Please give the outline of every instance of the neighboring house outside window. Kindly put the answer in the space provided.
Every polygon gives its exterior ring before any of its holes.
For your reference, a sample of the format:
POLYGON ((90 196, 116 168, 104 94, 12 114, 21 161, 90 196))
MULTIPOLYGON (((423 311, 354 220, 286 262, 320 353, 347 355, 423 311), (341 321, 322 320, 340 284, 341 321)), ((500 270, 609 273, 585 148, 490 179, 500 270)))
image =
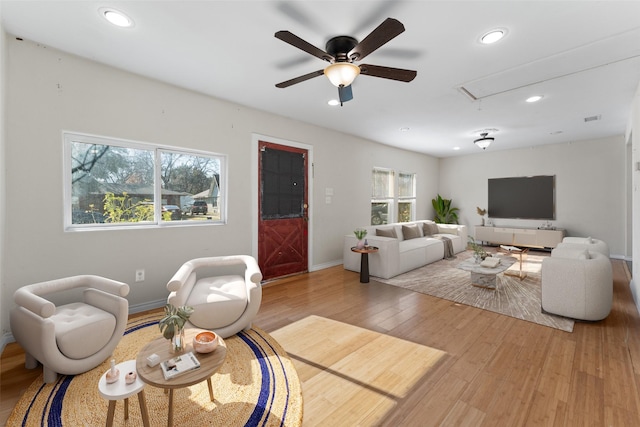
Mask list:
POLYGON ((198 224, 225 223, 225 182, 226 156, 212 153, 193 151, 104 137, 65 132, 63 136, 65 155, 65 185, 64 198, 66 230, 143 226, 194 225, 198 224))

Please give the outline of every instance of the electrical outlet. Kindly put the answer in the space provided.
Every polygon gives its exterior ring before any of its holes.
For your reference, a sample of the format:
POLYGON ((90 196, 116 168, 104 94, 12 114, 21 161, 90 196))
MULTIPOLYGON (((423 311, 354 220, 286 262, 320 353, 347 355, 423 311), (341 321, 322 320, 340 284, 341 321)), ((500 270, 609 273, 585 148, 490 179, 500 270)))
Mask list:
POLYGON ((143 269, 137 269, 135 273, 135 282, 141 282, 145 280, 145 270, 143 269))

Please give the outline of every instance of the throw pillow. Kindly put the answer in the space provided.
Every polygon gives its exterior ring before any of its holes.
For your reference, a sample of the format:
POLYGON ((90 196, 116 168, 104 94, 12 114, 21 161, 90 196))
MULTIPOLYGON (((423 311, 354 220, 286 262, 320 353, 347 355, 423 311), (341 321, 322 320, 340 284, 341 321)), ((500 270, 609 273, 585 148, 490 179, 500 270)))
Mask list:
POLYGON ((425 236, 429 236, 440 233, 439 232, 438 227, 436 223, 430 222, 426 222, 424 223, 423 224, 423 233, 425 236))
POLYGON ((403 225, 402 227, 402 231, 404 238, 404 240, 408 240, 420 237, 420 233, 419 229, 417 225, 403 225))
POLYGON ((578 255, 578 259, 591 259, 591 258, 590 254, 588 250, 585 250, 578 255))
POLYGON ((386 228, 384 229, 376 229, 376 236, 386 237, 397 238, 397 236, 394 228, 386 228))

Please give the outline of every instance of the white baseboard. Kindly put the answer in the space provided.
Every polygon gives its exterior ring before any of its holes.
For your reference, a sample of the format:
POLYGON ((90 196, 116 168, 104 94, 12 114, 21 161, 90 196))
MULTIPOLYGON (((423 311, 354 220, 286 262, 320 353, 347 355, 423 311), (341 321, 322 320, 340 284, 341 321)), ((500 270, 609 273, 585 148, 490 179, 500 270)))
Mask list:
POLYGON ((8 344, 15 342, 15 340, 12 334, 10 333, 5 333, 0 339, 0 353, 1 355, 5 348, 8 344))
POLYGON ((640 313, 640 302, 638 292, 633 277, 630 282, 630 288, 635 305, 638 312, 640 313))
POLYGON ((317 271, 343 264, 342 258, 338 260, 336 260, 325 263, 315 265, 310 268, 309 272, 317 271))
POLYGON ((160 300, 152 301, 134 305, 129 306, 129 314, 133 314, 142 312, 159 308, 164 307, 167 303, 167 299, 162 299, 160 300))

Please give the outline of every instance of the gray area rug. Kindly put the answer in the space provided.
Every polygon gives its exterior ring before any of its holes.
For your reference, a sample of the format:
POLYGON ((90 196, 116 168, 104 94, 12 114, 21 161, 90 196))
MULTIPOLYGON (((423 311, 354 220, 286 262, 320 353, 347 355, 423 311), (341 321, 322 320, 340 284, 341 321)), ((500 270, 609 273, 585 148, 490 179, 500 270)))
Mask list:
MULTIPOLYGON (((527 273, 526 278, 521 279, 501 273, 497 275, 497 290, 492 290, 471 286, 470 273, 456 268, 457 264, 464 260, 472 257, 472 250, 457 254, 455 258, 442 260, 397 276, 390 279, 372 277, 372 280, 460 303, 569 332, 573 331, 574 321, 562 317, 541 313, 541 271, 542 261, 547 255, 540 253, 531 253, 524 256, 522 269, 527 273)), ((509 271, 517 272, 520 264, 516 262, 510 267, 509 271)))

